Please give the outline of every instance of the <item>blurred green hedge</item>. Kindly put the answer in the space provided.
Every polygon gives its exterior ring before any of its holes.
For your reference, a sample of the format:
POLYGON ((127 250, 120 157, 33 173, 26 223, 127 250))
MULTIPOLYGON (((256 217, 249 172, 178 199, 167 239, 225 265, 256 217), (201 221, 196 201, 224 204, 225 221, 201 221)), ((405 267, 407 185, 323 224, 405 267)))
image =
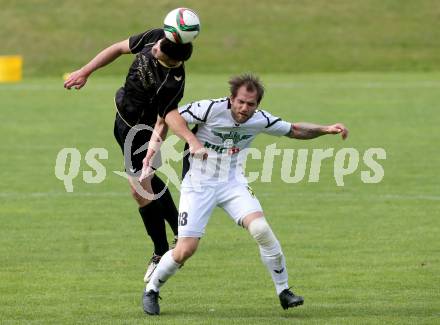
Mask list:
MULTIPOLYGON (((193 59, 187 64, 191 72, 206 73, 233 73, 245 71, 283 73, 309 72, 364 71, 423 71, 440 70, 440 2, 436 0, 362 0, 265 1, 261 0, 184 1, 86 0, 65 1, 45 0, 0 0, 0 55, 21 54, 25 57, 25 76, 42 76, 59 75, 78 68, 106 46, 152 27, 161 26, 163 18, 168 11, 179 6, 191 7, 198 12, 202 22, 202 32, 196 41, 193 59)), ((124 74, 132 58, 127 56, 103 70, 101 74, 124 74)))

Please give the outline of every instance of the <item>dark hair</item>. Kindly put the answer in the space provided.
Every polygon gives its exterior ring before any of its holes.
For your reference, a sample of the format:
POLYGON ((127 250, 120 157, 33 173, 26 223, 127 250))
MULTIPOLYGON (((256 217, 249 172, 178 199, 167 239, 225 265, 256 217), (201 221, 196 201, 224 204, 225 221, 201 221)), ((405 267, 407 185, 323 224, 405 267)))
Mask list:
POLYGON ((245 86, 247 91, 251 92, 256 91, 257 93, 257 101, 259 104, 264 95, 264 87, 258 77, 251 74, 243 74, 238 76, 233 77, 229 80, 230 90, 232 97, 236 97, 239 88, 245 86))
POLYGON ((188 60, 191 56, 193 48, 192 43, 180 44, 175 43, 171 41, 166 38, 163 38, 160 44, 160 50, 165 54, 171 59, 178 61, 184 61, 188 60))

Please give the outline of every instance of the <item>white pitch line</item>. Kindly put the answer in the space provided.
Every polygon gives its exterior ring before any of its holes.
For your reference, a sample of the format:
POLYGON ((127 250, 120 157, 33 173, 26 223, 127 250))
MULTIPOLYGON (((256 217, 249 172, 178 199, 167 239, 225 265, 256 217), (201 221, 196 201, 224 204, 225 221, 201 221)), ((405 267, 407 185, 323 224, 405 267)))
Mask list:
POLYGON ((129 197, 129 191, 125 192, 81 192, 32 192, 28 193, 6 192, 0 192, 0 198, 29 198, 50 197, 125 197, 129 197))
POLYGON ((402 195, 394 194, 391 194, 387 195, 382 196, 386 199, 395 199, 393 198, 400 199, 416 199, 414 200, 420 199, 425 200, 440 201, 440 196, 426 195, 402 195))
MULTIPOLYGON (((323 198, 340 199, 351 199, 353 198, 357 200, 362 199, 375 200, 417 200, 436 201, 440 201, 440 196, 430 195, 419 195, 392 194, 374 195, 368 194, 364 195, 357 193, 323 193, 319 192, 313 193, 305 193, 297 192, 292 195, 302 198, 309 197, 315 199, 323 198)), ((28 198, 51 197, 126 197, 130 197, 129 192, 81 192, 32 192, 28 193, 8 192, 0 192, 0 198, 28 198)), ((276 197, 279 195, 275 193, 259 193, 258 196, 263 197, 276 197)))
MULTIPOLYGON (((324 198, 339 199, 348 199, 355 198, 356 200, 360 199, 377 200, 419 200, 436 201, 440 201, 440 196, 430 195, 418 195, 387 194, 383 194, 377 195, 367 194, 363 195, 358 193, 328 193, 330 192, 322 193, 318 192, 314 193, 306 193, 296 192, 292 194, 296 197, 310 197, 314 199, 324 198)), ((258 196, 267 197, 278 197, 278 193, 259 193, 258 196)))
MULTIPOLYGON (((436 81, 404 82, 376 82, 372 81, 356 82, 351 82, 347 81, 341 82, 314 83, 312 81, 308 82, 288 82, 284 83, 276 82, 273 83, 267 82, 268 88, 283 89, 423 89, 440 88, 440 81, 436 81)), ((52 91, 56 90, 63 91, 67 91, 61 86, 48 85, 38 84, 20 84, 16 85, 10 85, 0 86, 0 92, 3 91, 45 91, 43 90, 52 91)), ((210 83, 202 84, 196 83, 186 85, 187 89, 215 89, 224 85, 222 83, 210 83)), ((100 91, 115 90, 119 87, 116 85, 92 85, 81 91, 100 91)), ((72 88, 71 92, 75 92, 76 90, 72 88)))
POLYGON ((339 83, 337 82, 326 84, 325 83, 319 84, 320 83, 311 85, 306 83, 268 83, 268 88, 291 89, 295 88, 312 89, 407 89, 430 88, 440 88, 440 82, 427 81, 425 82, 412 83, 386 82, 363 82, 359 83, 353 82, 343 82, 339 83))

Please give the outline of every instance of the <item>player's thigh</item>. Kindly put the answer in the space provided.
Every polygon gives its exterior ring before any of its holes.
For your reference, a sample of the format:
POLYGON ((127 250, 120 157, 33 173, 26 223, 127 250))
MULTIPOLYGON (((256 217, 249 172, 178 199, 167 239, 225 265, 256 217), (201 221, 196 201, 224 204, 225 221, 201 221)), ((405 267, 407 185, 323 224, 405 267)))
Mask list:
POLYGON ((124 163, 127 174, 134 177, 139 177, 143 164, 143 159, 145 158, 147 146, 146 143, 150 140, 151 134, 150 130, 139 127, 131 128, 127 125, 125 123, 117 113, 116 115, 114 130, 114 136, 120 147, 124 156, 124 163))
POLYGON ((249 185, 240 183, 228 183, 223 187, 219 189, 219 206, 223 208, 229 215, 238 225, 242 225, 243 218, 252 213, 257 212, 263 212, 261 205, 259 201, 252 190, 249 185))
POLYGON ((217 203, 214 188, 207 188, 195 190, 183 187, 182 186, 179 207, 178 232, 178 237, 190 237, 201 238, 203 235, 213 210, 217 203))

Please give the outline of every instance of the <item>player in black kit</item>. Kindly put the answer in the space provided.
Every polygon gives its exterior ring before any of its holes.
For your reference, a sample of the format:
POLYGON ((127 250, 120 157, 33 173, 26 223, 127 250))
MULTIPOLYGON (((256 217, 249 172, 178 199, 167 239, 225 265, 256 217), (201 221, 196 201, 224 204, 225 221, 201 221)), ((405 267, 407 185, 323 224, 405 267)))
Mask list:
POLYGON ((115 101, 117 110, 114 128, 114 135, 124 154, 125 166, 132 194, 139 207, 139 211, 147 232, 154 244, 154 250, 153 255, 148 264, 144 279, 147 283, 152 273, 159 262, 162 255, 169 250, 164 219, 168 222, 177 240, 177 223, 178 213, 168 188, 163 192, 165 185, 160 178, 155 175, 139 179, 147 150, 146 143, 150 140, 152 132, 139 124, 147 125, 153 130, 158 117, 165 120, 167 125, 159 131, 161 137, 165 138, 168 126, 172 129, 174 133, 183 139, 189 144, 191 153, 196 153, 203 147, 187 127, 177 110, 178 104, 183 96, 185 81, 185 73, 184 62, 190 58, 192 53, 192 43, 176 44, 166 38, 163 29, 152 29, 116 43, 101 51, 88 63, 80 69, 70 74, 64 84, 65 88, 69 89, 73 88, 80 89, 85 85, 89 76, 96 70, 108 64, 123 54, 131 53, 136 55, 127 75, 125 85, 116 92, 115 101), (124 150, 124 143, 128 135, 132 145, 130 150, 124 150), (144 191, 150 194, 162 194, 156 201, 149 195, 143 195, 144 191), (135 152, 143 145, 145 149, 139 153, 135 152))

